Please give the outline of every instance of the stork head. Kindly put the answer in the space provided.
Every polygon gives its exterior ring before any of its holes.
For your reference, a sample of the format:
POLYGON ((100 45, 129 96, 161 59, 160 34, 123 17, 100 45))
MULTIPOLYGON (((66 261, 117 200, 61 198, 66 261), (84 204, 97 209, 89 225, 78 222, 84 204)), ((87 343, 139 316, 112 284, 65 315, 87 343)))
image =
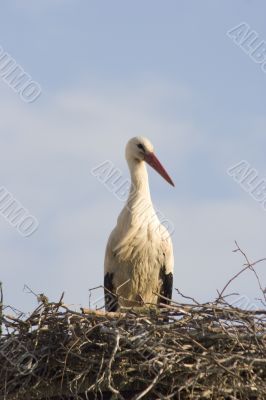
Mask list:
POLYGON ((174 187, 174 183, 154 153, 154 149, 152 144, 147 138, 143 137, 135 137, 130 139, 126 146, 126 158, 129 163, 134 162, 141 162, 145 161, 148 164, 154 169, 170 184, 174 187))

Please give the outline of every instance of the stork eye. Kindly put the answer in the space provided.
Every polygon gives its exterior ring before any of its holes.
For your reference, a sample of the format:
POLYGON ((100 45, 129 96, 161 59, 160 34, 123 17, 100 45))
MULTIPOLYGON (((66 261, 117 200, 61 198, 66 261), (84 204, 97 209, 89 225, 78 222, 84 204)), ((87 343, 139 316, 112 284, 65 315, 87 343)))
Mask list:
POLYGON ((145 148, 144 147, 140 142, 137 146, 137 147, 145 152, 145 148))

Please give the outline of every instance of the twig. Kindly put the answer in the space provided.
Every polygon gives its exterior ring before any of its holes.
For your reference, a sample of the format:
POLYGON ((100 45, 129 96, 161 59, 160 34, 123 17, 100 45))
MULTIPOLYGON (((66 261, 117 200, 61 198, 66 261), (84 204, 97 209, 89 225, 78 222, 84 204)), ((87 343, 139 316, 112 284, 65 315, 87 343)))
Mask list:
MULTIPOLYGON (((235 243, 237 247, 233 252, 237 252, 240 251, 243 256, 244 256, 247 263, 247 265, 232 277, 226 284, 222 290, 219 294, 219 296, 218 300, 223 298, 223 295, 225 291, 232 282, 237 278, 245 271, 249 269, 255 272, 253 268, 255 265, 263 261, 266 261, 266 258, 263 258, 253 263, 250 263, 245 254, 239 247, 236 241, 235 242, 235 243)), ((259 280, 257 274, 256 275, 257 279, 259 283, 259 285, 263 293, 265 299, 265 293, 264 293, 259 280)))

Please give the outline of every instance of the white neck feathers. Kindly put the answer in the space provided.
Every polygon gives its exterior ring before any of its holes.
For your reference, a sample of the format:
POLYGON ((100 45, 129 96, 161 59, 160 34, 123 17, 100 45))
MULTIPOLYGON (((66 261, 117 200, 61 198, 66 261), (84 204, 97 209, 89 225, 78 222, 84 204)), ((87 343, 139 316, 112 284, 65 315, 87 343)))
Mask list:
POLYGON ((132 160, 128 162, 131 178, 131 185, 130 192, 127 204, 130 208, 135 205, 141 200, 147 203, 151 203, 148 175, 145 163, 144 161, 132 160))

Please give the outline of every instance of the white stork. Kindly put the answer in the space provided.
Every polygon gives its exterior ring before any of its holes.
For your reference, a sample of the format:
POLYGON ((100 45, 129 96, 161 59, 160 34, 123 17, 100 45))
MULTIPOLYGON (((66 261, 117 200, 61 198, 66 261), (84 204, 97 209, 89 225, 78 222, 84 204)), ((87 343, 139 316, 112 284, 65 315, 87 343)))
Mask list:
POLYGON ((133 137, 127 144, 125 153, 131 176, 131 186, 129 196, 126 204, 118 217, 117 224, 110 236, 107 244, 105 256, 105 274, 104 278, 105 296, 105 306, 107 311, 116 311, 121 307, 128 307, 150 303, 162 303, 167 301, 158 297, 158 293, 167 298, 172 297, 173 273, 174 261, 172 243, 170 236, 166 229, 160 222, 153 207, 150 195, 148 176, 145 162, 155 169, 163 178, 173 186, 173 182, 155 155, 150 141, 143 137, 133 137))

